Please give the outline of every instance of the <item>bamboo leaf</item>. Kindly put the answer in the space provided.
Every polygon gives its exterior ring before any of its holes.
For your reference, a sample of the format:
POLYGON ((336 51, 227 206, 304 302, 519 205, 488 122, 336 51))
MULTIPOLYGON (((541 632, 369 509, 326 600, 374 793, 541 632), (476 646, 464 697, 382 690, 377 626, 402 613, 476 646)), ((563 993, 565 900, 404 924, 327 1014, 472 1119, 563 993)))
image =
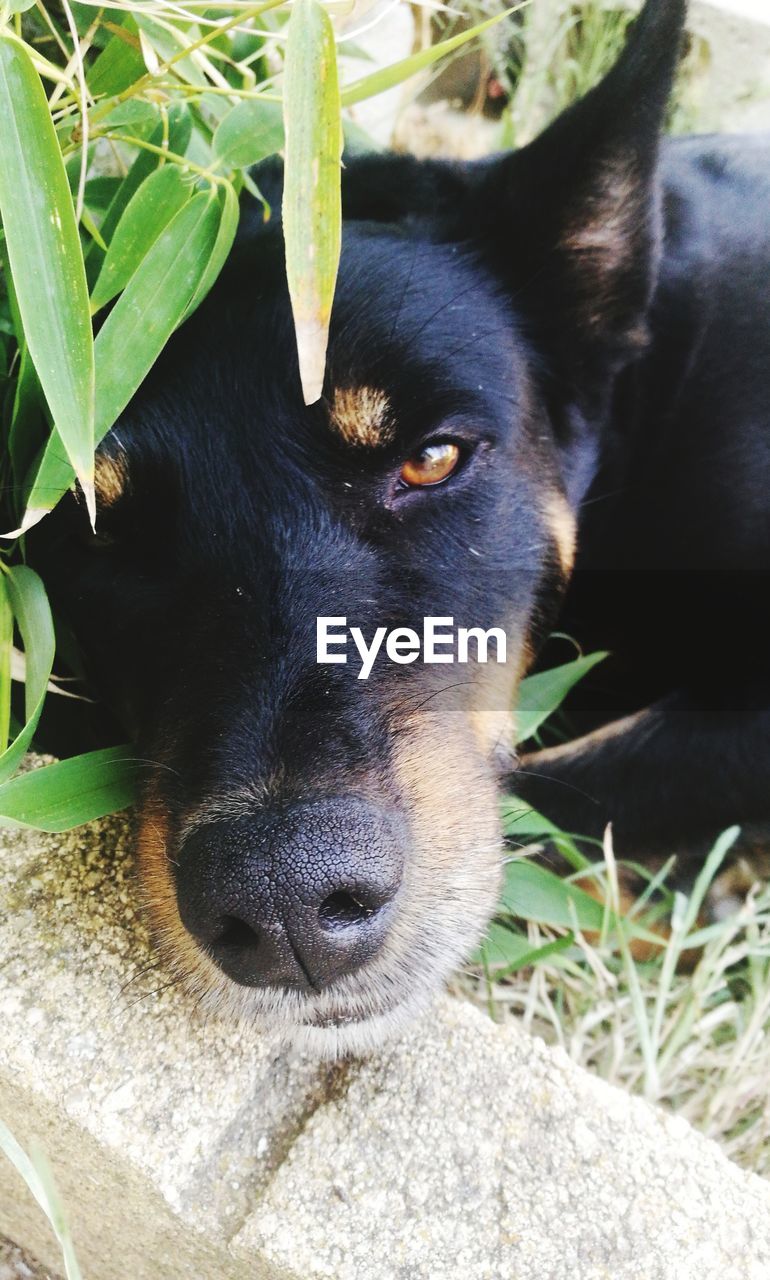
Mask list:
POLYGON ((221 199, 221 212, 220 223, 215 242, 204 274, 185 314, 185 320, 197 309, 215 283, 230 253, 238 228, 240 209, 238 198, 232 185, 228 182, 224 187, 221 199))
POLYGON ((49 832, 61 832, 129 807, 135 801, 136 789, 142 767, 132 747, 120 746, 91 752, 23 773, 0 786, 0 825, 27 827, 49 832))
POLYGON ((215 246, 221 218, 220 206, 210 194, 202 192, 192 197, 164 229, 138 268, 99 332, 96 345, 97 373, 96 406, 96 432, 98 441, 106 434, 152 367, 171 334, 180 322, 206 273, 215 246))
POLYGON ((168 163, 150 174, 134 193, 126 207, 115 230, 91 296, 92 309, 97 310, 110 301, 122 290, 165 227, 192 195, 190 186, 177 165, 168 163))
MULTIPOLYGON (((104 437, 148 373, 175 328, 179 325, 205 276, 216 245, 221 215, 219 204, 207 193, 200 193, 189 200, 164 229, 132 277, 97 335, 95 346, 97 373, 95 431, 97 444, 104 437)), ((55 432, 47 443, 35 473, 21 530, 27 530, 49 512, 72 484, 74 477, 55 432)))
POLYGON ((284 147, 283 109, 281 103, 268 100, 253 99, 244 101, 232 108, 217 127, 213 140, 214 151, 221 161, 232 168, 247 168, 284 147))
POLYGON ((12 275, 27 344, 62 444, 93 507, 94 390, 94 351, 84 263, 70 189, 45 93, 25 46, 9 33, 0 34, 0 205, 12 275))
POLYGON ((115 33, 95 60, 89 72, 89 87, 94 96, 112 96, 121 93, 139 79, 145 70, 140 48, 136 25, 130 14, 122 14, 113 10, 110 16, 110 24, 115 33))
POLYGON ((11 667, 13 647, 13 614, 4 574, 0 572, 0 751, 4 751, 7 745, 10 729, 11 705, 11 667))
POLYGON ((4 272, 9 312, 19 352, 18 369, 14 391, 7 445, 13 476, 16 481, 23 477, 32 461, 48 429, 44 415, 44 400, 37 375, 24 336, 23 324, 19 311, 5 249, 4 236, 0 242, 0 264, 4 272))
POLYGON ((295 0, 288 25, 284 89, 285 177, 283 199, 283 219, 287 274, 295 327, 301 382, 306 405, 319 400, 323 385, 330 318, 341 248, 341 154, 340 101, 334 37, 329 16, 315 0, 295 0))
POLYGON ((49 1217, 47 1199, 45 1192, 34 1164, 2 1120, 0 1120, 0 1150, 12 1164, 27 1186, 40 1207, 49 1217))
POLYGON ((25 696, 25 724, 12 743, 0 754, 0 784, 14 772, 29 746, 40 716, 54 659, 55 641, 52 617, 45 590, 39 576, 27 566, 17 565, 8 570, 5 580, 12 611, 22 639, 26 665, 25 696))
MULTIPOLYGON (((103 238, 109 243, 126 207, 132 197, 146 179, 160 164, 161 157, 151 150, 143 150, 135 159, 127 175, 120 185, 107 210, 100 228, 103 238)), ((168 149, 178 155, 184 155, 190 142, 192 127, 190 112, 184 103, 172 102, 168 111, 168 149)), ((163 126, 160 122, 149 138, 153 146, 162 146, 164 141, 163 126)))

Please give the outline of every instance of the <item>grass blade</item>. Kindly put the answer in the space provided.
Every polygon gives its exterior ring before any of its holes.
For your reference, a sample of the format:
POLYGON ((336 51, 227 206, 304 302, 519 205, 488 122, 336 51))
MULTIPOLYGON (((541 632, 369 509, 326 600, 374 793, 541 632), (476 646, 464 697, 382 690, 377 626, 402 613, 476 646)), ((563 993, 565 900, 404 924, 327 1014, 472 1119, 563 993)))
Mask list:
POLYGON ((62 1251, 67 1280, 82 1280, 82 1275, 75 1255, 74 1248, 64 1212, 49 1165, 41 1150, 35 1150, 32 1157, 28 1156, 6 1125, 0 1119, 0 1149, 17 1171, 51 1224, 62 1251))
POLYGON ((353 82, 342 89, 341 98, 342 105, 346 107, 377 95, 399 84, 428 67, 480 35, 488 29, 509 17, 525 5, 518 4, 458 34, 409 56, 396 63, 376 71, 353 82))
POLYGON ((527 677, 520 684, 515 718, 517 733, 517 742, 521 743, 529 739, 553 712, 557 710, 568 693, 589 671, 608 655, 604 652, 598 652, 562 665, 527 677))
POLYGON ((93 508, 94 350, 85 270, 71 193, 45 93, 25 46, 9 33, 0 34, 0 205, 16 295, 29 350, 64 449, 93 508))
POLYGON ((541 866, 525 859, 517 859, 507 864, 505 871, 505 885, 501 902, 507 911, 516 917, 552 926, 571 927, 575 918, 582 931, 597 931, 601 929, 604 917, 604 909, 601 904, 582 889, 541 866))
POLYGON ((295 327, 301 382, 306 405, 319 400, 323 385, 330 318, 341 248, 341 163, 342 137, 336 51, 330 17, 315 0, 295 0, 288 26, 284 94, 285 172, 283 215, 287 274, 295 327))

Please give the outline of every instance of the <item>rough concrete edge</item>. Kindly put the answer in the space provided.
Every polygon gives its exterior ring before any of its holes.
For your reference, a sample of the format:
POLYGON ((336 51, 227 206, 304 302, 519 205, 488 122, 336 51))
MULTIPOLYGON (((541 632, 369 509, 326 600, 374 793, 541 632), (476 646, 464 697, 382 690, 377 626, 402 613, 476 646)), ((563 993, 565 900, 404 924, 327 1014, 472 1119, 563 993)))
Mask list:
MULTIPOLYGON (((222 1261, 227 1258, 228 1280, 289 1280, 285 1273, 253 1256, 245 1263, 234 1258, 228 1245, 212 1246, 172 1213, 159 1194, 118 1151, 101 1149, 93 1138, 21 1085, 0 1084, 0 1109, 22 1146, 28 1150, 33 1142, 40 1143, 49 1160, 62 1201, 69 1218, 76 1250, 84 1275, 97 1275, 105 1280, 158 1280, 157 1258, 170 1260, 162 1280, 222 1280, 222 1261), (115 1253, 105 1256, 105 1241, 115 1253)), ((61 1253, 50 1223, 9 1161, 0 1156, 0 1233, 58 1275, 62 1265, 61 1253)))

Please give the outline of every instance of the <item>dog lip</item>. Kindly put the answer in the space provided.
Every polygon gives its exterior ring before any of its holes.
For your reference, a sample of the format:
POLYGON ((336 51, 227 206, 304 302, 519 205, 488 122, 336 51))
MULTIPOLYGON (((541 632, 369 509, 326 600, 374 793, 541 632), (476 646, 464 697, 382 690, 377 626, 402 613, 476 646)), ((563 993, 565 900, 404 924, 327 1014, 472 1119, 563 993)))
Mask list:
POLYGON ((334 1028, 359 1024, 367 1019, 355 1015, 343 1014, 331 1014, 327 1015, 320 1015, 300 1020, 299 1025, 303 1027, 310 1027, 318 1029, 334 1028))
POLYGON ((318 1012, 298 1019, 298 1026, 319 1029, 326 1029, 357 1025, 369 1021, 373 1015, 372 1013, 362 1014, 356 1014, 342 1011, 326 1013, 318 1012))

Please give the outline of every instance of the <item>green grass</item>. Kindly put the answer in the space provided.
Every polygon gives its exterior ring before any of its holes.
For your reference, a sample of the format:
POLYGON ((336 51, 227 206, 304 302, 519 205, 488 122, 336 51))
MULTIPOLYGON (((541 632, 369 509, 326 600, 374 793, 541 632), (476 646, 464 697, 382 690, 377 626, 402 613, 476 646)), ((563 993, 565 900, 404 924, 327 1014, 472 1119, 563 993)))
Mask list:
MULTIPOLYGON (((718 842, 689 898, 668 888, 665 873, 652 880, 632 910, 621 913, 617 871, 610 838, 591 872, 604 887, 606 905, 598 921, 594 913, 581 919, 582 904, 565 906, 571 919, 564 920, 565 899, 539 900, 538 919, 523 921, 504 907, 477 966, 459 979, 459 988, 501 1021, 514 1017, 526 1030, 564 1048, 577 1063, 611 1083, 640 1094, 682 1116, 722 1146, 728 1155, 747 1169, 770 1177, 770 886, 756 884, 739 910, 702 928, 698 914, 736 834, 734 829, 718 842), (632 940, 646 937, 657 919, 671 916, 670 932, 644 961, 634 958, 632 940), (653 889, 662 906, 649 914, 653 889), (507 933, 522 941, 511 946, 507 933)), ((517 852, 513 865, 526 865, 539 846, 517 852)))
MULTIPOLYGON (((523 145, 537 135, 557 114, 583 95, 609 70, 621 51, 634 10, 622 0, 530 0, 506 23, 484 33, 483 42, 487 64, 508 92, 509 102, 503 116, 496 146, 523 145)), ((713 123, 702 96, 704 73, 708 67, 708 51, 703 40, 688 36, 667 122, 670 133, 694 132, 700 125, 702 114, 711 128, 713 123)), ((476 22, 500 11, 500 0, 466 0, 434 18, 435 28, 444 38, 461 28, 463 22, 476 22)), ((454 57, 464 57, 465 51, 460 51, 454 57)))
POLYGON ((48 1161, 42 1151, 36 1146, 32 1147, 31 1156, 24 1151, 6 1125, 0 1119, 0 1156, 5 1156, 13 1165, 47 1218, 60 1245, 66 1280, 82 1280, 82 1274, 79 1267, 65 1211, 61 1202, 48 1161))

